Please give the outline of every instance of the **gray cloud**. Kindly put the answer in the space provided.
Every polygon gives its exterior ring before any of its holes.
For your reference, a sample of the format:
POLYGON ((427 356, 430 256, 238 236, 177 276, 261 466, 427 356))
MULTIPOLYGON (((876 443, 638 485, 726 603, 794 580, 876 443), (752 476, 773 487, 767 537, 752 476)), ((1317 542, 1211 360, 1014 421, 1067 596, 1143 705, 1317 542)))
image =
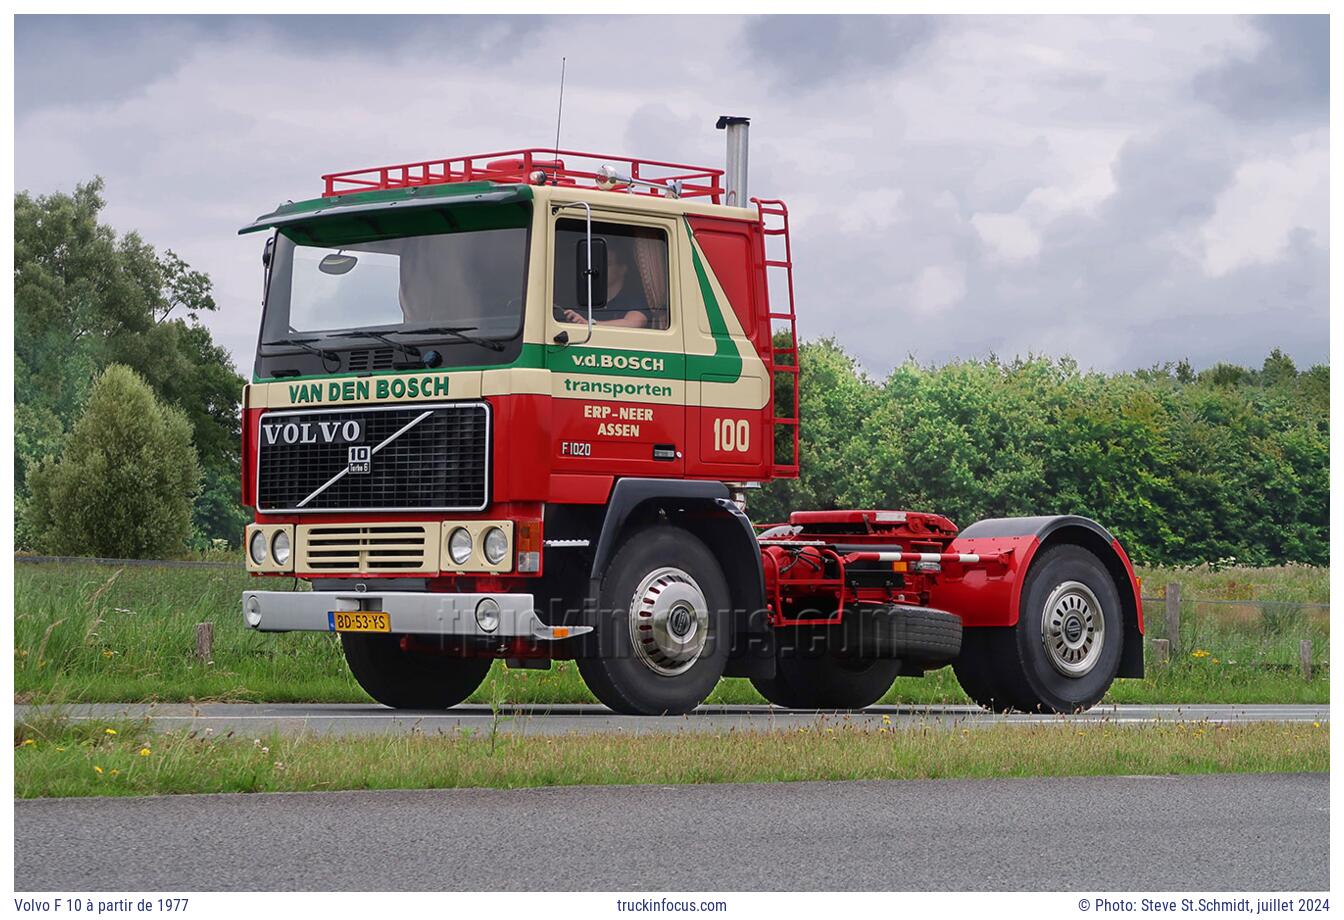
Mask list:
POLYGON ((162 18, 20 17, 16 31, 16 179, 19 187, 48 192, 100 173, 108 179, 106 219, 211 272, 222 309, 209 323, 247 372, 255 341, 258 241, 233 235, 238 226, 282 200, 316 195, 322 171, 553 142, 558 61, 569 59, 562 146, 716 165, 723 157, 723 135, 712 126, 719 113, 752 115, 752 193, 787 198, 793 219, 799 310, 804 335, 835 335, 877 374, 912 354, 924 362, 996 354, 1073 354, 1085 367, 1132 368, 1188 357, 1199 367, 1225 359, 1257 364, 1276 343, 1304 364, 1328 358, 1328 124, 1316 21, 1211 17, 708 18, 610 17, 304 17, 162 18), (1267 105, 1292 117, 1261 117, 1267 105))
MULTIPOLYGON (((116 100, 174 71, 204 46, 228 47, 254 42, 272 42, 307 53, 356 54, 367 57, 395 57, 408 49, 435 50, 446 57, 506 61, 525 51, 529 37, 548 27, 550 16, 351 16, 317 15, 238 16, 94 15, 86 16, 24 15, 15 16, 15 107, 22 113, 44 105, 116 100)), ((322 79, 323 74, 305 73, 291 75, 298 80, 322 79)))
POLYGON ((851 16, 798 15, 775 15, 754 18, 743 31, 746 44, 754 60, 773 75, 778 84, 790 90, 824 89, 844 78, 899 67, 912 59, 916 51, 928 43, 942 19, 919 15, 897 16, 856 15, 851 16))
POLYGON ((1251 57, 1236 57, 1200 73, 1194 80, 1195 91, 1202 98, 1226 113, 1241 119, 1268 119, 1300 116, 1306 113, 1319 113, 1328 108, 1329 82, 1329 15, 1265 15, 1252 20, 1262 39, 1261 48, 1251 57))

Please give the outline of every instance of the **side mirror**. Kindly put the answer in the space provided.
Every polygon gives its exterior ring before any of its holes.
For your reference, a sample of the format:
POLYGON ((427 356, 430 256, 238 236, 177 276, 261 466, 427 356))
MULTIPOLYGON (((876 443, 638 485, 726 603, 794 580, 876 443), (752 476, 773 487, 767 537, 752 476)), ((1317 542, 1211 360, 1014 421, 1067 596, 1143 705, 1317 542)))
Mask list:
POLYGON ((589 302, 589 278, 591 278, 591 303, 594 308, 605 306, 607 299, 607 246, 604 238, 594 236, 591 240, 591 251, 592 265, 588 265, 589 242, 585 239, 576 240, 576 302, 580 311, 584 310, 589 302))

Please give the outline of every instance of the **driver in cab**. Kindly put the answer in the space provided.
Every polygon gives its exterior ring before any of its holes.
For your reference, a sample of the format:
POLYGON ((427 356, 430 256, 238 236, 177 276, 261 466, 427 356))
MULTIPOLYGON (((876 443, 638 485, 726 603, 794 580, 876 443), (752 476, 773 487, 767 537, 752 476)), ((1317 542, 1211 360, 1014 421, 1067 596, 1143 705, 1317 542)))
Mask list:
MULTIPOLYGON (((628 283, 630 271, 630 258, 624 246, 609 244, 607 268, 607 297, 605 306, 592 308, 594 324, 640 328, 644 328, 650 325, 649 307, 638 283, 628 283)), ((564 309, 563 314, 565 321, 572 323, 587 324, 586 313, 573 309, 564 309)))

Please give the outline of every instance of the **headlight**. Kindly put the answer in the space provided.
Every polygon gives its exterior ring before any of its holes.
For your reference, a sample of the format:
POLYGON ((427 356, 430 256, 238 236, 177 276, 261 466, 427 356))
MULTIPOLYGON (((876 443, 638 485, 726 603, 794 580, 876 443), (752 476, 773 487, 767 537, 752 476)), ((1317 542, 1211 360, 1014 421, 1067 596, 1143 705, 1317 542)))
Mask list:
POLYGON ((252 561, 256 566, 264 565, 267 559, 267 543, 265 534, 262 530, 258 530, 253 533, 249 543, 249 553, 252 561))
POLYGON ((245 605, 245 614, 247 623, 252 627, 257 627, 261 621, 261 609, 259 599, 254 595, 247 597, 245 605))
POLYGON ((499 625, 500 605, 493 599, 488 597, 482 599, 476 607, 475 616, 479 626, 484 632, 494 632, 499 625))
POLYGON ((508 538, 502 529, 498 527, 491 527, 485 531, 483 543, 483 551, 488 562, 492 565, 499 565, 507 555, 508 549, 508 538))
POLYGON ((472 539, 470 534, 464 527, 458 527, 451 532, 448 543, 448 550, 450 558, 455 565, 462 566, 470 559, 472 552, 472 539))
POLYGON ((285 530, 276 531, 272 544, 271 549, 273 557, 277 565, 285 565, 290 558, 291 544, 290 538, 285 530))

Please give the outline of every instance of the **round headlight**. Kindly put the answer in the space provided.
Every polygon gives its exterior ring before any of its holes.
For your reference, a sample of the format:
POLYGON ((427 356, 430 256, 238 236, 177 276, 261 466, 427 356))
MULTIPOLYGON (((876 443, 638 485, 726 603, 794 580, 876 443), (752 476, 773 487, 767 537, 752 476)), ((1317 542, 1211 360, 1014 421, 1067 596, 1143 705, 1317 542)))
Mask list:
POLYGON ((470 559, 472 552, 472 538, 466 528, 458 527, 451 532, 448 543, 448 553, 453 563, 459 566, 463 565, 470 559))
POLYGON ((276 532, 272 542, 271 551, 276 564, 284 566, 289 560, 291 549, 291 541, 286 531, 281 530, 276 532))
POLYGON ((260 530, 256 530, 253 534, 249 542, 249 552, 251 559, 254 564, 259 566, 265 564, 267 557, 267 543, 265 533, 260 530))
POLYGON ((475 616, 479 626, 484 632, 492 632, 496 630, 499 624, 500 614, 499 604, 492 598, 487 597, 482 599, 476 607, 475 616))
POLYGON ((508 551, 508 538, 502 529, 498 527, 492 527, 487 529, 484 536, 483 547, 484 554, 488 562, 492 565, 499 565, 504 559, 508 551))
POLYGON ((257 627, 261 621, 261 612, 260 601, 254 594, 247 598, 245 605, 246 622, 252 627, 257 627))

